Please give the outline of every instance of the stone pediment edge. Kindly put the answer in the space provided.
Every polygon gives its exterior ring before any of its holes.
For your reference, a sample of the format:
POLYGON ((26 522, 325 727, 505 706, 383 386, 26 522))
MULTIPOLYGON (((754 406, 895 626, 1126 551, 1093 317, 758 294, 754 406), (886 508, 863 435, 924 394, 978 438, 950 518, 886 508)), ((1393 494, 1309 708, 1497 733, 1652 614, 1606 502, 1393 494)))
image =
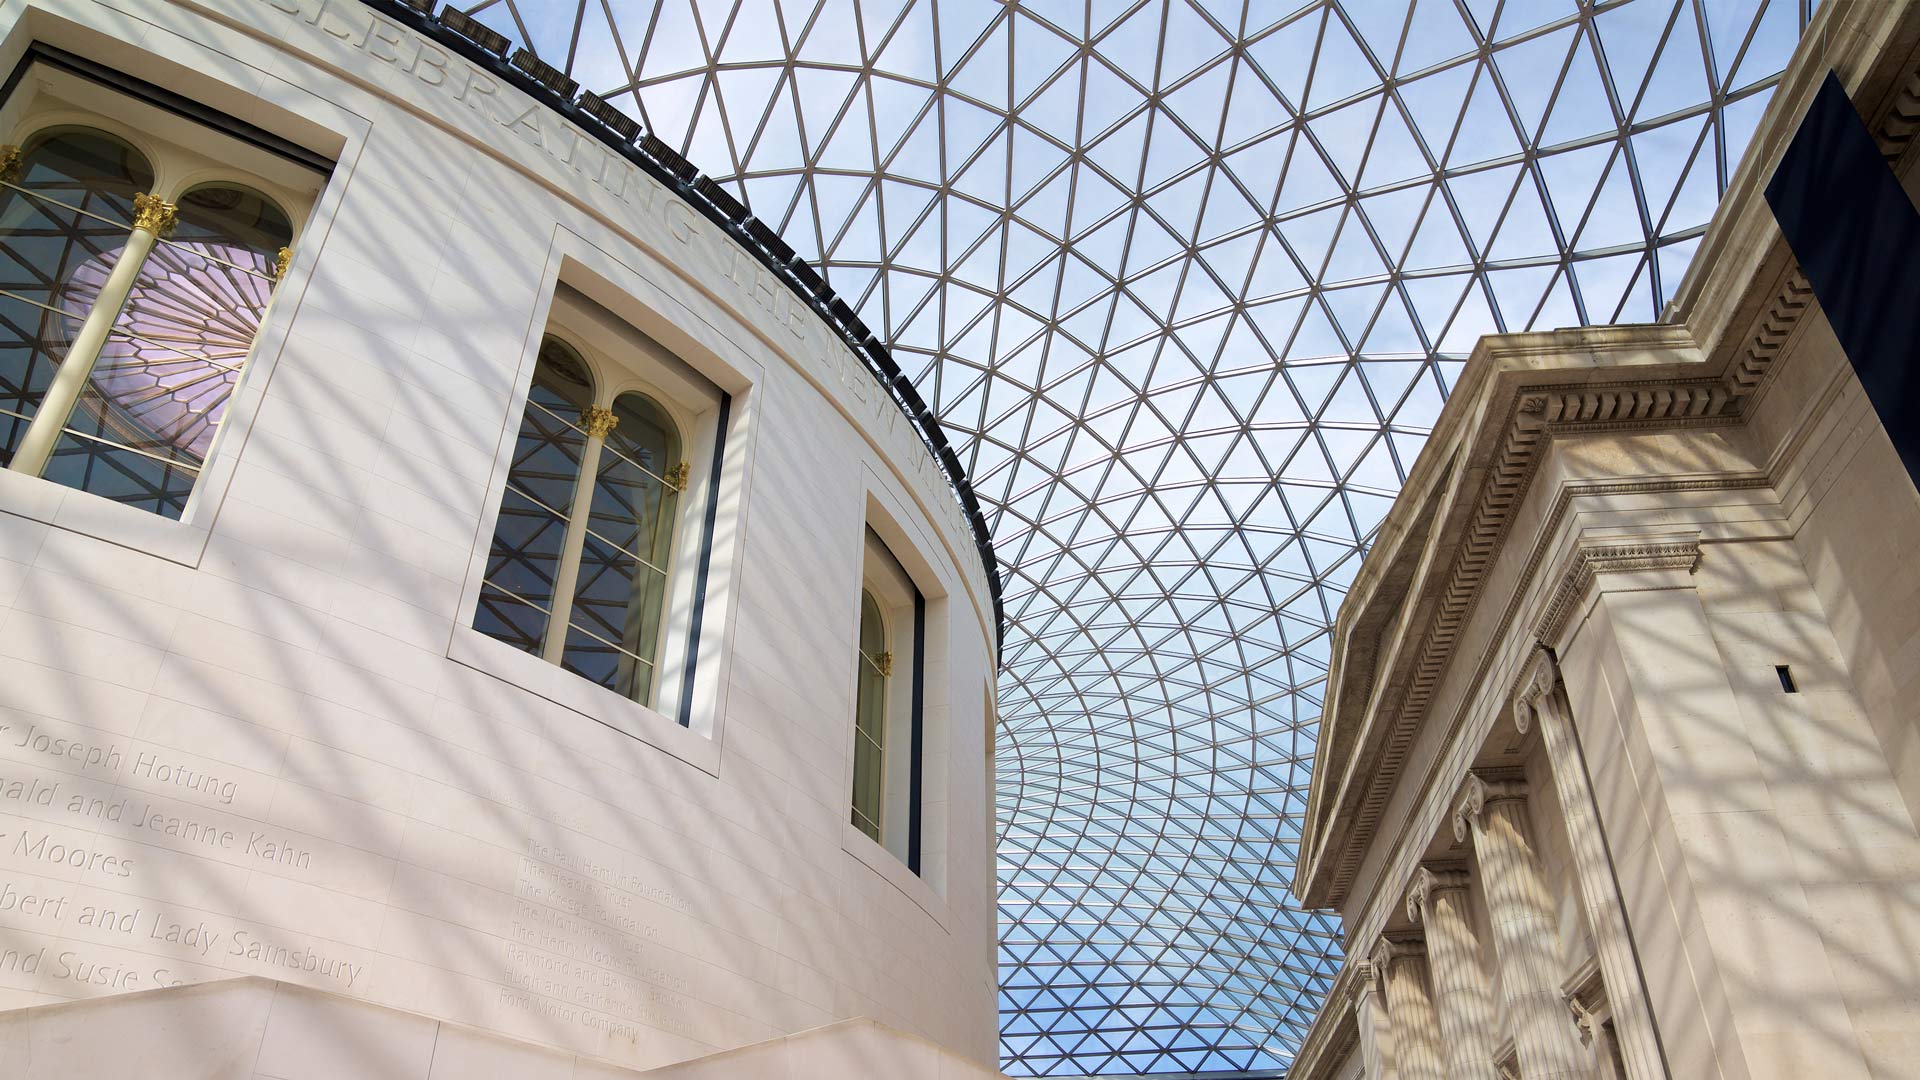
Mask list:
MULTIPOLYGON (((1415 660, 1382 649, 1370 670, 1331 677, 1321 737, 1328 746, 1316 768, 1292 890, 1310 908, 1344 903, 1426 711, 1451 658, 1452 644, 1478 600, 1480 585, 1550 439, 1570 433, 1740 425, 1772 384, 1776 364, 1813 301, 1811 287, 1797 268, 1749 172, 1771 169, 1829 62, 1859 100, 1880 102, 1866 113, 1888 159, 1905 163, 1920 151, 1920 60, 1911 41, 1890 42, 1881 27, 1898 23, 1908 2, 1877 7, 1866 0, 1836 0, 1820 9, 1807 41, 1831 24, 1842 26, 1846 46, 1797 52, 1756 139, 1764 149, 1742 163, 1742 177, 1717 215, 1701 250, 1723 253, 1727 265, 1697 266, 1700 279, 1684 282, 1682 298, 1703 305, 1686 322, 1488 337, 1473 355, 1488 372, 1480 392, 1512 401, 1504 425, 1486 425, 1489 401, 1472 410, 1483 422, 1468 430, 1444 416, 1421 459, 1440 451, 1453 459, 1470 439, 1498 451, 1477 494, 1471 523, 1444 578, 1418 581, 1416 589, 1441 588, 1443 603, 1419 635, 1415 660), (1657 328, 1695 345, 1697 375, 1651 379, 1652 370, 1600 365, 1544 368, 1528 360, 1586 345, 1608 352, 1625 344, 1607 337, 1657 328), (1368 687, 1364 707, 1343 699, 1342 683, 1368 687), (1758 295, 1758 301, 1728 304, 1723 295, 1744 289, 1758 295), (1529 369, 1558 380, 1525 385, 1520 372, 1529 369), (1641 375, 1602 382, 1594 375, 1641 375)), ((1367 598, 1365 566, 1335 625, 1359 619, 1367 598)), ((1455 467, 1445 477, 1461 488, 1471 484, 1474 470, 1455 467)), ((1406 490, 1421 477, 1418 463, 1406 490)))
POLYGON ((1301 869, 1295 891, 1310 906, 1339 902, 1336 894, 1350 879, 1418 726, 1509 526, 1549 440, 1559 432, 1724 424, 1728 400, 1718 380, 1688 375, 1701 364, 1683 327, 1647 326, 1484 339, 1473 360, 1491 371, 1471 423, 1455 425, 1441 451, 1452 466, 1435 477, 1445 491, 1408 490, 1407 515, 1433 515, 1423 549, 1373 550, 1374 578, 1353 590, 1337 621, 1336 665, 1322 727, 1323 752, 1312 786, 1301 869), (1598 359, 1632 350, 1640 362, 1616 367, 1592 364, 1540 370, 1543 354, 1598 359), (1385 623, 1381 640, 1371 656, 1350 651, 1354 634, 1385 623), (1379 589, 1379 585, 1407 581, 1404 593, 1379 589), (1595 382, 1596 370, 1617 376, 1614 382, 1595 382))
POLYGON ((1319 1010, 1286 1073, 1289 1080, 1332 1080, 1341 1075, 1338 1071, 1358 1048, 1359 1032, 1352 1000, 1358 979, 1357 966, 1368 962, 1364 956, 1356 955, 1349 957, 1337 974, 1325 997, 1325 1005, 1319 1010))

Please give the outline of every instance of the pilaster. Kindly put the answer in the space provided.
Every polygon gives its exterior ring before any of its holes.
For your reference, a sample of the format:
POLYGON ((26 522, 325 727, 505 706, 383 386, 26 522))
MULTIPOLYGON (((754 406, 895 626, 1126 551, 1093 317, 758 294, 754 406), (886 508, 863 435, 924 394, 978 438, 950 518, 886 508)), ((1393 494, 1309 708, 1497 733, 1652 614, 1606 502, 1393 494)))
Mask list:
POLYGON ((1394 1039, 1385 998, 1384 970, 1370 960, 1355 961, 1355 980, 1352 990, 1352 1005, 1357 1028, 1364 1075, 1369 1080, 1397 1080, 1394 1039))
POLYGON ((1606 834, 1601 823, 1583 755, 1553 654, 1538 647, 1528 662, 1513 708, 1514 723, 1523 736, 1537 723, 1563 815, 1584 908, 1628 1080, 1653 1080, 1669 1076, 1612 862, 1606 834))
MULTIPOLYGON (((1783 691, 1772 667, 1786 654, 1807 662, 1802 678, 1837 647, 1822 645, 1820 619, 1785 616, 1750 584, 1785 571, 1764 568, 1762 545, 1715 545, 1697 573, 1627 584, 1613 575, 1593 583, 1598 596, 1561 659, 1605 825, 1627 833, 1613 854, 1668 1062, 1675 1076, 1863 1078, 1877 1074, 1867 1058, 1899 1059, 1861 1034, 1886 1022, 1872 1009, 1897 985, 1912 986, 1911 967, 1899 949, 1878 956, 1865 927, 1907 924, 1909 912, 1855 887, 1863 868, 1850 851, 1869 835, 1883 866, 1914 865, 1912 820, 1878 812, 1887 767, 1877 745, 1860 737, 1852 694, 1842 691, 1821 702, 1783 691), (1710 613, 1699 582, 1717 580, 1717 614, 1710 613), (1877 912, 1862 923, 1839 914, 1854 905, 1877 912)), ((1845 678, 1834 665, 1822 673, 1842 687, 1845 678)))

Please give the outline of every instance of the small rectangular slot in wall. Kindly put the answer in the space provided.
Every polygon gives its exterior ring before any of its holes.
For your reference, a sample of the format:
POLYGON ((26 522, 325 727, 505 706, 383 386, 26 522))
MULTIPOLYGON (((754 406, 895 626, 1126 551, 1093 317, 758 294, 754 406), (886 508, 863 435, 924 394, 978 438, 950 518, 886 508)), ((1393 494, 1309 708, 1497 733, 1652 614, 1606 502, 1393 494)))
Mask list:
POLYGON ((1799 693, 1789 665, 1776 665, 1775 671, 1780 683, 1782 691, 1791 694, 1799 693))

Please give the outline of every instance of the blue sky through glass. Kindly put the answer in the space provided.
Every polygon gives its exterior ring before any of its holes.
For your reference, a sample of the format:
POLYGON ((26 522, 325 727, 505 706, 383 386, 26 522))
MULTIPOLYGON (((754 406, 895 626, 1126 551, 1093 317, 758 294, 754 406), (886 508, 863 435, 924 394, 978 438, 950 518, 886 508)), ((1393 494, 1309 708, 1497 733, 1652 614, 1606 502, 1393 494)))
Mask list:
POLYGON ((1810 13, 1804 0, 1328 0, 1298 5, 1260 0, 804 0, 493 0, 473 10, 633 115, 729 188, 823 271, 907 368, 955 441, 988 514, 1003 569, 1010 625, 999 689, 998 796, 1003 1068, 1012 1076, 1283 1069, 1340 962, 1334 920, 1295 909, 1286 896, 1315 738, 1333 612, 1476 339, 1486 332, 1655 319, 1673 291, 1810 13))

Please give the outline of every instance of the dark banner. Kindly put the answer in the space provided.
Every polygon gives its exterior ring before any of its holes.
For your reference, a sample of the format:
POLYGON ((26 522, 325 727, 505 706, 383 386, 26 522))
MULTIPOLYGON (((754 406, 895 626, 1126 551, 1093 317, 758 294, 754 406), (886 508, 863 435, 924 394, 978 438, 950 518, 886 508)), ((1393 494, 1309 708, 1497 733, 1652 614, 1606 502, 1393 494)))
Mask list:
POLYGON ((1920 214, 1897 180, 1838 80, 1829 73, 1766 189, 1766 197, 1821 306, 1912 478, 1920 482, 1920 321, 1920 214))

